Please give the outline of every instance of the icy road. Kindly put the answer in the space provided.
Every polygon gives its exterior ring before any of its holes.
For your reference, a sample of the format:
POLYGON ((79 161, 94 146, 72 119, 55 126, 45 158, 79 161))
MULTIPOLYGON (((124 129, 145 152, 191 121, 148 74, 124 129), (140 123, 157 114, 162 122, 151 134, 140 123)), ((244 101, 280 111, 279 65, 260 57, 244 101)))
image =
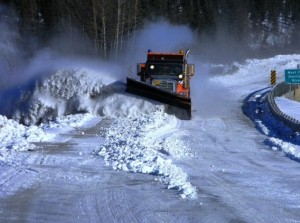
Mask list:
MULTIPOLYGON (((275 129, 268 129, 268 122, 277 122, 271 118, 260 121, 258 115, 254 123, 243 113, 242 106, 246 97, 253 94, 249 99, 261 97, 269 88, 269 71, 276 68, 278 74, 283 73, 284 69, 296 67, 300 60, 300 55, 285 55, 262 60, 248 60, 241 64, 236 63, 231 66, 215 65, 209 67, 210 76, 198 73, 192 85, 194 110, 192 121, 181 121, 163 112, 165 106, 142 100, 123 93, 122 85, 118 83, 108 85, 91 82, 90 71, 73 70, 73 78, 60 81, 64 71, 47 79, 40 88, 36 89, 28 103, 39 104, 38 108, 31 106, 31 116, 22 122, 34 122, 54 108, 58 117, 55 121, 37 126, 25 127, 3 116, 0 120, 1 131, 0 168, 0 222, 252 222, 300 222, 300 166, 297 158, 300 150, 298 146, 269 135, 275 129), (76 110, 89 113, 65 116, 71 107, 76 110), (102 96, 91 99, 91 93, 102 96), (296 159, 288 158, 291 152, 296 159), (72 85, 77 93, 71 92, 72 85), (65 83, 60 86, 56 83, 65 83)), ((22 110, 14 114, 15 119, 22 120, 22 110)))

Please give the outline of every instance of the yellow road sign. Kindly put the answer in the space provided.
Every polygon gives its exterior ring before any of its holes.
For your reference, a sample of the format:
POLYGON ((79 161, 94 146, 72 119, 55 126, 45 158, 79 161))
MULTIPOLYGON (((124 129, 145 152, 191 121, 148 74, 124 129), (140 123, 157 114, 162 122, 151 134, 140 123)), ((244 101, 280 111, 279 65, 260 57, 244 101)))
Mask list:
POLYGON ((276 71, 274 70, 271 71, 271 75, 270 82, 271 80, 271 85, 275 85, 276 83, 276 71))

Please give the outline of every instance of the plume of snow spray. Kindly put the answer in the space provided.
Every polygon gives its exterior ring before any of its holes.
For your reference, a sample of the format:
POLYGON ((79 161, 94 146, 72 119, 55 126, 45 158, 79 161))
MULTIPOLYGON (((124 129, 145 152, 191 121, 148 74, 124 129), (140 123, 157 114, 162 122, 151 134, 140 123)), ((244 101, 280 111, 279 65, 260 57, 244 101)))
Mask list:
MULTIPOLYGON (((143 111, 146 111, 148 106, 155 106, 150 103, 146 105, 135 98, 129 96, 124 98, 123 94, 124 88, 117 84, 114 88, 111 84, 117 81, 124 82, 125 78, 128 74, 127 71, 130 66, 135 67, 136 62, 144 62, 146 57, 146 53, 149 48, 154 51, 169 52, 177 52, 181 49, 191 49, 191 62, 196 64, 196 74, 192 81, 192 101, 199 114, 207 113, 212 114, 212 111, 220 111, 225 103, 222 103, 227 89, 220 89, 220 86, 211 83, 207 75, 209 69, 203 69, 204 67, 197 52, 197 38, 193 31, 186 26, 172 25, 166 21, 155 23, 147 23, 142 31, 141 29, 128 45, 126 52, 118 62, 104 62, 97 58, 92 58, 75 55, 71 56, 67 56, 48 47, 46 47, 38 51, 34 52, 33 56, 25 66, 21 66, 14 69, 14 76, 17 76, 15 85, 18 86, 14 89, 19 91, 20 87, 20 81, 40 79, 39 86, 31 84, 29 89, 21 88, 24 93, 14 94, 5 101, 0 100, 6 110, 0 112, 23 120, 25 116, 35 117, 30 120, 24 121, 28 124, 36 123, 42 117, 47 117, 46 113, 54 112, 54 116, 58 115, 62 115, 85 111, 103 115, 120 114, 124 115, 130 114, 133 110, 128 107, 135 108, 134 113, 138 112, 139 108, 143 111), (76 89, 72 87, 67 88, 63 83, 71 80, 76 81, 69 86, 76 86, 76 89), (57 91, 71 96, 65 99, 63 95, 58 95, 57 91), (31 107, 36 110, 27 110, 31 107), (111 85, 108 89, 105 85, 111 85), (103 86, 106 90, 100 90, 103 86), (95 92, 99 93, 95 98, 95 92), (16 101, 20 103, 12 103, 16 101), (102 103, 98 100, 103 100, 102 103), (76 92, 77 89, 81 91, 76 92)), ((133 74, 136 75, 136 71, 132 70, 133 74)), ((7 30, 8 34, 13 31, 7 30)), ((48 116, 53 118, 53 115, 48 116)))

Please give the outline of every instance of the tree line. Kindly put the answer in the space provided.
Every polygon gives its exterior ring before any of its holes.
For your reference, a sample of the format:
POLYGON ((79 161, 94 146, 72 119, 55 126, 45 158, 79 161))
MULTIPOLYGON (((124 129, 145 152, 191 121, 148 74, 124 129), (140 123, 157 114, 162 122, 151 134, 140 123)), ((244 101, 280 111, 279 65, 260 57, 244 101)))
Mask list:
POLYGON ((175 24, 184 24, 195 30, 200 41, 205 38, 213 39, 218 37, 221 33, 234 41, 242 41, 244 45, 251 48, 270 47, 288 48, 298 43, 300 35, 300 1, 296 0, 225 0, 83 0, 61 0, 57 1, 51 0, 9 0, 1 3, 7 5, 18 19, 17 23, 21 35, 33 35, 41 42, 45 41, 55 34, 62 32, 72 41, 73 37, 79 35, 81 39, 87 39, 92 40, 92 52, 105 59, 117 57, 129 40, 134 37, 137 31, 142 28, 145 21, 155 21, 164 18, 175 24))

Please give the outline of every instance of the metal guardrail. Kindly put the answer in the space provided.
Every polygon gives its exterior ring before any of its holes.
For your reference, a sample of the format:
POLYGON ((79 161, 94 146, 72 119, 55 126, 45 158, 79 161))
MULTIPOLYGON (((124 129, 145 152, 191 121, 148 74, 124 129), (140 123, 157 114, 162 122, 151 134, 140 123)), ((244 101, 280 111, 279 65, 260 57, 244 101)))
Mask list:
POLYGON ((270 110, 275 117, 276 117, 283 122, 288 126, 295 131, 300 131, 300 121, 295 119, 295 118, 289 116, 281 111, 278 107, 274 99, 276 97, 282 96, 283 95, 298 88, 300 86, 298 85, 290 84, 286 84, 285 81, 274 86, 274 88, 269 92, 268 97, 268 103, 270 110))

